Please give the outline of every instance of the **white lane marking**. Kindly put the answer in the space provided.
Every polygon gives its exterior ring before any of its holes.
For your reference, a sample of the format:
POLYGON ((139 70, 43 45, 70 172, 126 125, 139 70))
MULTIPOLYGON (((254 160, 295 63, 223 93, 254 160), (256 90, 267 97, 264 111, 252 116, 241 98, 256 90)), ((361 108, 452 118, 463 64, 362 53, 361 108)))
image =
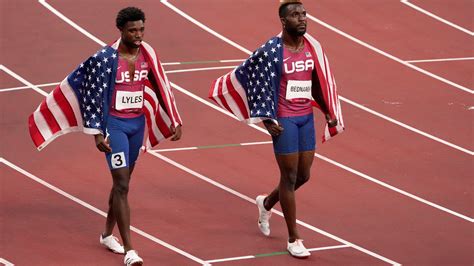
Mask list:
MULTIPOLYGON (((242 260, 249 259, 253 259, 261 257, 275 256, 280 255, 280 254, 271 255, 273 254, 268 252, 268 256, 265 256, 266 254, 251 255, 245 256, 233 257, 218 259, 208 260, 205 262, 212 263, 217 263, 231 261, 242 260)), ((335 249, 346 248, 351 247, 348 245, 338 245, 334 246, 330 246, 315 248, 308 248, 307 250, 311 252, 335 249)), ((283 253, 281 252, 276 252, 279 253, 283 253)))
MULTIPOLYGON (((473 32, 454 23, 440 17, 416 5, 412 3, 411 3, 407 0, 401 0, 400 2, 422 13, 450 26, 456 29, 468 34, 472 36, 474 36, 474 32, 473 32)), ((449 3, 447 1, 445 4, 449 5, 449 3)))
POLYGON ((81 33, 85 35, 97 43, 102 46, 104 46, 107 44, 102 41, 75 23, 60 12, 46 2, 46 0, 38 0, 39 3, 49 10, 68 24, 70 25, 81 33))
POLYGON ((367 48, 388 58, 421 73, 445 83, 463 91, 473 94, 474 91, 468 88, 446 79, 421 68, 406 62, 403 60, 379 49, 359 39, 358 39, 351 35, 328 24, 316 18, 309 14, 306 16, 313 21, 341 35, 367 48))
POLYGON ((49 94, 39 88, 33 84, 29 82, 11 70, 5 66, 4 65, 0 65, 0 70, 2 70, 6 72, 8 74, 32 89, 41 94, 44 96, 46 96, 49 94))
MULTIPOLYGON (((0 92, 4 92, 20 90, 28 89, 32 89, 32 87, 30 86, 18 86, 20 87, 15 87, 0 89, 0 92)), ((60 82, 53 82, 55 83, 38 84, 34 85, 34 86, 39 88, 43 87, 56 86, 60 84, 60 82)))
POLYGON ((0 258, 0 263, 4 264, 6 266, 14 266, 14 264, 7 260, 3 258, 0 258))
POLYGON ((184 151, 202 149, 224 148, 229 147, 248 146, 261 145, 268 144, 272 144, 272 141, 265 141, 261 142, 251 142, 234 144, 208 145, 204 146, 188 147, 177 148, 159 149, 152 149, 153 151, 158 152, 165 152, 180 151, 184 151))
POLYGON ((442 62, 455 61, 459 61, 474 60, 474 57, 463 57, 459 58, 449 58, 431 59, 413 60, 405 60, 405 62, 410 63, 415 63, 432 62, 442 62))
MULTIPOLYGON (((49 183, 34 175, 14 164, 2 157, 0 157, 0 163, 4 163, 6 165, 38 183, 69 199, 70 200, 90 210, 104 217, 107 217, 107 213, 72 195, 64 191, 49 183)), ((198 258, 180 249, 157 238, 133 226, 130 226, 131 231, 132 231, 152 241, 173 251, 181 255, 198 263, 203 264, 207 263, 203 260, 198 258)))
POLYGON ((164 72, 168 74, 171 73, 180 73, 187 72, 204 71, 214 70, 227 69, 232 69, 236 67, 237 66, 222 66, 220 67, 216 67, 198 68, 189 69, 171 70, 170 70, 164 72))

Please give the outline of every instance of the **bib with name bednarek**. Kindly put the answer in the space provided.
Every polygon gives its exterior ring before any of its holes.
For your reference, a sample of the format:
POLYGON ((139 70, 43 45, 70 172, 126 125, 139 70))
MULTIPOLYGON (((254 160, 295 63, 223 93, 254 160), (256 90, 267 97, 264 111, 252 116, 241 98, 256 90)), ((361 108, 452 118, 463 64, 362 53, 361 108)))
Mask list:
POLYGON ((286 99, 290 101, 300 100, 305 99, 311 100, 312 99, 312 95, 311 91, 312 87, 312 81, 310 80, 288 80, 287 84, 286 93, 286 99))
POLYGON ((118 110, 135 109, 144 107, 143 106, 143 91, 136 91, 132 92, 126 91, 117 91, 116 94, 115 109, 118 110))

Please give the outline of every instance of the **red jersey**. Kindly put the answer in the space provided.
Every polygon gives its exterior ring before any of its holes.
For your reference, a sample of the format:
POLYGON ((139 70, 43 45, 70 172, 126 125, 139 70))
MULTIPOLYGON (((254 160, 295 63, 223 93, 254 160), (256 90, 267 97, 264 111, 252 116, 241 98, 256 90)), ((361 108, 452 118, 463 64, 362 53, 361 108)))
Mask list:
POLYGON ((115 85, 110 111, 111 115, 124 118, 132 118, 137 117, 143 114, 144 94, 144 82, 148 79, 148 75, 150 68, 141 51, 139 51, 138 57, 135 63, 135 71, 132 78, 129 72, 128 65, 128 61, 120 57, 119 56, 115 85))
POLYGON ((315 66, 310 47, 305 38, 304 43, 304 47, 302 51, 295 53, 291 52, 285 46, 283 49, 283 69, 280 84, 280 90, 278 100, 278 117, 289 117, 306 115, 312 113, 312 107, 311 102, 312 96, 311 92, 312 84, 312 73, 315 66))

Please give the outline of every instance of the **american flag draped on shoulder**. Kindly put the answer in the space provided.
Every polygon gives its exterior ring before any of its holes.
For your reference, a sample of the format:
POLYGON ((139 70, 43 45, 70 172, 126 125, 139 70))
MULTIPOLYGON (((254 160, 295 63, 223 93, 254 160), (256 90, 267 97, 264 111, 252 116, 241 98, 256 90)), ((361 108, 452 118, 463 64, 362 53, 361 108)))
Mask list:
MULTIPOLYGON (((257 123, 263 120, 277 118, 278 97, 281 75, 283 67, 283 46, 281 37, 277 36, 269 40, 253 53, 250 57, 234 70, 219 78, 214 82, 209 92, 209 97, 221 107, 232 113, 240 120, 250 123, 257 123)), ((344 130, 344 124, 334 76, 330 70, 327 58, 319 42, 306 33, 305 37, 312 49, 313 58, 317 58, 317 62, 315 66, 320 87, 313 84, 313 90, 321 88, 324 103, 328 109, 331 119, 338 119, 338 125, 334 127, 330 127, 326 125, 323 141, 324 142, 344 130)), ((313 99, 312 104, 322 110, 319 104, 313 99)))
MULTIPOLYGON (((117 50, 120 39, 111 46, 106 46, 82 63, 57 86, 42 102, 29 118, 29 127, 30 135, 36 147, 41 150, 57 137, 70 132, 83 132, 87 134, 97 134, 105 132, 109 109, 113 94, 118 63, 118 54, 117 50)), ((146 43, 142 41, 141 49, 150 65, 151 72, 154 78, 147 81, 144 93, 144 110, 147 126, 147 134, 144 145, 149 148, 155 146, 162 140, 172 135, 168 126, 172 125, 176 127, 182 123, 169 82, 158 58, 152 47, 146 43)))

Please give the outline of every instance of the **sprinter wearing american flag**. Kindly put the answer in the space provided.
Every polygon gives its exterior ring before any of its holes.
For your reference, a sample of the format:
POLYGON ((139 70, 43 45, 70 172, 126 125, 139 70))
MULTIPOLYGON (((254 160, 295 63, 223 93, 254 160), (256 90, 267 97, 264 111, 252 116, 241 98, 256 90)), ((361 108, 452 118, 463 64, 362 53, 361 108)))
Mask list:
POLYGON ((313 105, 322 111, 327 122, 323 138, 323 142, 344 130, 344 125, 334 77, 329 67, 327 58, 319 42, 306 33, 306 11, 300 0, 281 0, 279 15, 282 26, 282 33, 266 42, 238 67, 215 81, 209 92, 209 98, 242 120, 248 123, 256 123, 262 121, 272 137, 275 156, 281 173, 278 186, 268 195, 259 195, 256 199, 259 214, 258 227, 265 236, 270 236, 270 225, 271 209, 277 202, 281 204, 288 230, 287 250, 293 256, 299 258, 307 258, 310 254, 303 244, 296 226, 296 214, 295 191, 308 181, 315 152, 315 134, 313 112, 313 105))
POLYGON ((143 11, 135 7, 128 7, 119 11, 116 18, 116 25, 122 37, 111 45, 102 48, 92 56, 81 64, 52 91, 29 118, 29 130, 33 141, 39 150, 43 148, 59 136, 71 132, 81 132, 93 135, 97 149, 104 153, 113 178, 113 185, 110 193, 108 213, 104 231, 100 236, 100 243, 115 253, 125 254, 124 265, 143 265, 143 260, 133 248, 130 236, 130 209, 128 203, 129 182, 141 147, 149 148, 155 146, 163 139, 179 140, 181 136, 181 120, 170 85, 159 60, 153 48, 143 41, 145 17, 143 11), (112 232, 117 223, 124 246, 122 246, 112 232))

